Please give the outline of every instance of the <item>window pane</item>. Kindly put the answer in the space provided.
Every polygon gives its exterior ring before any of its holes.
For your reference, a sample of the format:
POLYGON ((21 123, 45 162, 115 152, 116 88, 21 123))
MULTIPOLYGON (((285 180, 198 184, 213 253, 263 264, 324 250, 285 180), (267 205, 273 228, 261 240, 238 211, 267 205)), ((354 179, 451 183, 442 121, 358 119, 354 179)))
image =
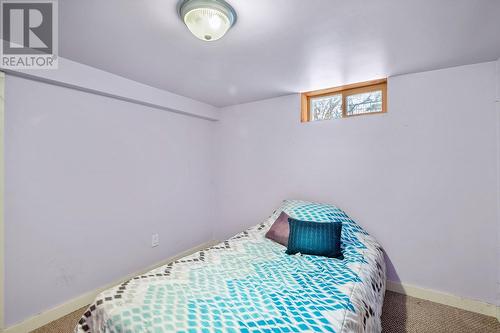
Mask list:
POLYGON ((378 112, 382 112, 382 91, 382 90, 352 95, 347 96, 347 108, 346 112, 348 116, 370 113, 378 112))
POLYGON ((322 120, 336 119, 342 117, 342 97, 341 93, 336 95, 324 96, 320 97, 310 98, 310 113, 311 121, 322 120))

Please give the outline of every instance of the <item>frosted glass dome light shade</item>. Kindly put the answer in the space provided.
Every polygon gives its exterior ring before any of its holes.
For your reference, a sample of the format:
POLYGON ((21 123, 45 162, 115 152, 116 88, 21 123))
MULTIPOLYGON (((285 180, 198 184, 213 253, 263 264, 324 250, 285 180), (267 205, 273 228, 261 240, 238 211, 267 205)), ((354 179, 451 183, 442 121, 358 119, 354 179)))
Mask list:
POLYGON ((226 2, 222 0, 183 0, 179 8, 180 15, 189 30, 198 38, 205 41, 214 41, 219 39, 224 36, 229 29, 233 26, 236 20, 236 14, 233 8, 226 2))

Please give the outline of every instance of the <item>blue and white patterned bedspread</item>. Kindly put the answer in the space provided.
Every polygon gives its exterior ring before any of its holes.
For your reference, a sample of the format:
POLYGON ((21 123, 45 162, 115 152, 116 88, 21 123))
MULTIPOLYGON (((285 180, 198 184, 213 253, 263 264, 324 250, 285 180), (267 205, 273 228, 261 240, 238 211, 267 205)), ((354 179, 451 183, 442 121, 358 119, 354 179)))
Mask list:
POLYGON ((385 290, 385 267, 382 249, 375 240, 338 208, 296 201, 285 201, 283 205, 265 222, 237 235, 226 241, 129 280, 100 294, 86 312, 75 329, 75 333, 91 333, 183 332, 187 333, 206 332, 381 332, 380 318, 385 290), (285 247, 265 238, 265 233, 283 209, 293 218, 317 221, 330 221, 334 218, 343 222, 342 241, 343 260, 301 255, 285 255, 285 247))

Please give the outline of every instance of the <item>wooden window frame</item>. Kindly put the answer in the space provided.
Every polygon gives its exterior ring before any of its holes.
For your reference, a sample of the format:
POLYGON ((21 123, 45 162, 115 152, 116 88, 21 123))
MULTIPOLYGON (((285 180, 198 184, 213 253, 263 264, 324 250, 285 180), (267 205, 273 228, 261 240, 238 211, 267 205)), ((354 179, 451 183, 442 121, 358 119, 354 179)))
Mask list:
POLYGON ((310 112, 310 99, 313 97, 321 97, 342 94, 342 118, 352 117, 366 115, 386 113, 387 111, 387 79, 379 79, 375 80, 357 83, 331 88, 305 92, 301 94, 301 122, 307 122, 311 121, 310 112), (347 115, 346 109, 347 107, 347 96, 373 91, 382 90, 382 111, 357 114, 353 115, 347 115))

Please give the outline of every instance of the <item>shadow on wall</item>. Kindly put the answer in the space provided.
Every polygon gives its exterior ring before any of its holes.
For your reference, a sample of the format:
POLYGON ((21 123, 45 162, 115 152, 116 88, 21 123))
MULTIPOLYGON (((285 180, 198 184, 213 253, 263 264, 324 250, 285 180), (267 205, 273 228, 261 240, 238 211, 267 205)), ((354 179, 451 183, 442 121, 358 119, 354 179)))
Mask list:
MULTIPOLYGON (((406 332, 407 322, 408 317, 407 310, 407 298, 405 295, 389 291, 386 290, 382 314, 382 332, 387 333, 406 332)), ((385 256, 387 279, 393 282, 402 283, 393 264, 388 254, 384 250, 385 256)))

